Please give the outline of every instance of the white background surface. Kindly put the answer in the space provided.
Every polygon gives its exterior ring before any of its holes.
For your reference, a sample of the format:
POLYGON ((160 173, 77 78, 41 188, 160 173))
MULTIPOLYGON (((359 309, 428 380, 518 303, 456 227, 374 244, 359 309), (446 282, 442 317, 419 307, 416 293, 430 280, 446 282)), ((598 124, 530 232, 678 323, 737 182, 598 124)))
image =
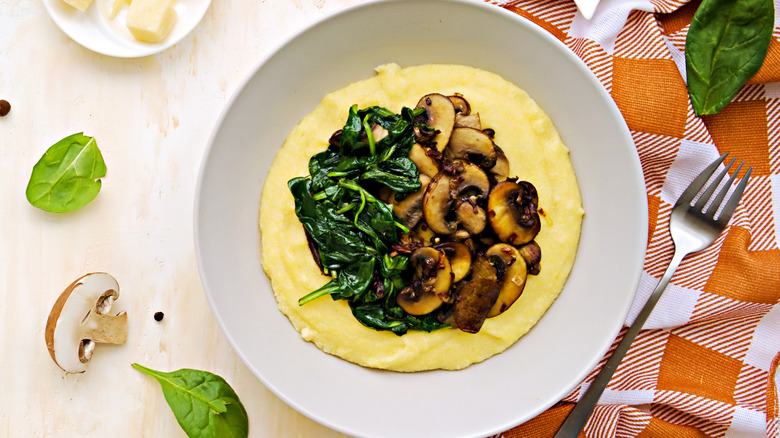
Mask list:
POLYGON ((178 44, 158 55, 135 59, 111 58, 91 52, 72 41, 48 17, 41 0, 0 0, 0 98, 11 102, 11 114, 0 119, 0 436, 40 437, 183 436, 155 381, 129 367, 132 362, 167 371, 186 367, 208 370, 223 376, 239 394, 250 416, 250 437, 341 437, 292 410, 263 386, 238 359, 218 329, 201 288, 193 248, 192 218, 195 183, 203 151, 218 115, 239 83, 266 54, 295 32, 329 12, 357 2, 353 0, 215 0, 199 26, 178 44), (121 295, 114 308, 129 313, 129 337, 123 346, 99 346, 84 375, 65 375, 49 357, 44 341, 44 326, 53 302, 69 283, 87 272, 107 271, 119 280, 121 295), (109 169, 100 194, 90 205, 70 214, 50 214, 30 206, 24 195, 32 167, 49 146, 65 136, 82 131, 96 139, 109 169), (160 323, 152 318, 157 310, 166 314, 160 323))

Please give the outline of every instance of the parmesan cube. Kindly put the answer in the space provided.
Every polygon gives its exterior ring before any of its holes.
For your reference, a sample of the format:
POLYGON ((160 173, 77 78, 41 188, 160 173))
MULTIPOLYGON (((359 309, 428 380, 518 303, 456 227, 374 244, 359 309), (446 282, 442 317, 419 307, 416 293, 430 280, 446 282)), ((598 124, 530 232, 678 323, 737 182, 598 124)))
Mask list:
POLYGON ((177 17, 177 13, 173 7, 173 0, 133 0, 128 8, 126 25, 133 36, 139 41, 155 43, 163 40, 169 33, 177 17))
POLYGON ((90 5, 92 2, 92 0, 62 0, 66 3, 82 11, 86 11, 86 10, 90 5))

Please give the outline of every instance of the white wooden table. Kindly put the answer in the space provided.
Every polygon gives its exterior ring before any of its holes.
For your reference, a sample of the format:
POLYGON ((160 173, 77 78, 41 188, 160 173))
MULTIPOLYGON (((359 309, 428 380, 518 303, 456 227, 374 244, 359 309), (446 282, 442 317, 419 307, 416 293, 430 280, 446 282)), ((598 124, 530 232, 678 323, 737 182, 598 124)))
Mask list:
POLYGON ((49 18, 40 0, 0 0, 0 98, 11 102, 11 112, 0 120, 0 437, 99 437, 184 436, 166 403, 157 382, 131 368, 133 361, 165 372, 185 367, 207 370, 223 376, 238 393, 249 414, 250 437, 329 437, 342 436, 298 414, 265 388, 239 360, 216 325, 199 281, 193 243, 193 204, 198 170, 211 130, 230 96, 253 67, 280 43, 316 19, 359 0, 215 0, 200 25, 180 43, 159 54, 138 59, 118 59, 95 54, 73 42, 49 18), (108 271, 119 280, 121 295, 114 308, 129 313, 129 337, 124 346, 99 346, 85 374, 69 375, 60 370, 50 358, 44 342, 44 325, 54 301, 69 283, 87 272, 108 271), (96 139, 109 169, 99 196, 89 205, 70 214, 51 214, 30 206, 24 192, 33 166, 49 146, 65 136, 82 131, 96 139), (164 319, 157 323, 153 315, 163 311, 164 319))

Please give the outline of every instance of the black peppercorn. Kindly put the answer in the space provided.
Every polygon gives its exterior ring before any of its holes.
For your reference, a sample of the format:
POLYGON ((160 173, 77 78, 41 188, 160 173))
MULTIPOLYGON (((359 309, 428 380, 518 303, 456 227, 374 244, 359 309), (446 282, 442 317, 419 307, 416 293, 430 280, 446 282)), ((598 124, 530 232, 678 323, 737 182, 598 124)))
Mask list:
POLYGON ((158 322, 162 320, 164 316, 164 313, 159 311, 155 313, 154 316, 155 321, 159 321, 158 322))
POLYGON ((0 117, 3 117, 7 115, 10 111, 11 107, 10 103, 6 100, 0 100, 0 117))

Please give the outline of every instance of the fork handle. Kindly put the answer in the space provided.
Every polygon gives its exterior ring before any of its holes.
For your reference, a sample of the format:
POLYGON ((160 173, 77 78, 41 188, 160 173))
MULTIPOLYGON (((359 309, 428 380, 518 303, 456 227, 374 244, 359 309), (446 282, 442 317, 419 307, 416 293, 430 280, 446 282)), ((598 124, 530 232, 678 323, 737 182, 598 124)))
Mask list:
POLYGON ((621 361, 657 303, 683 258, 686 254, 676 249, 671 261, 657 286, 647 301, 637 317, 613 352, 608 360, 589 387, 562 424, 554 438, 572 438, 576 437, 587 421, 596 405, 600 397, 621 361))

